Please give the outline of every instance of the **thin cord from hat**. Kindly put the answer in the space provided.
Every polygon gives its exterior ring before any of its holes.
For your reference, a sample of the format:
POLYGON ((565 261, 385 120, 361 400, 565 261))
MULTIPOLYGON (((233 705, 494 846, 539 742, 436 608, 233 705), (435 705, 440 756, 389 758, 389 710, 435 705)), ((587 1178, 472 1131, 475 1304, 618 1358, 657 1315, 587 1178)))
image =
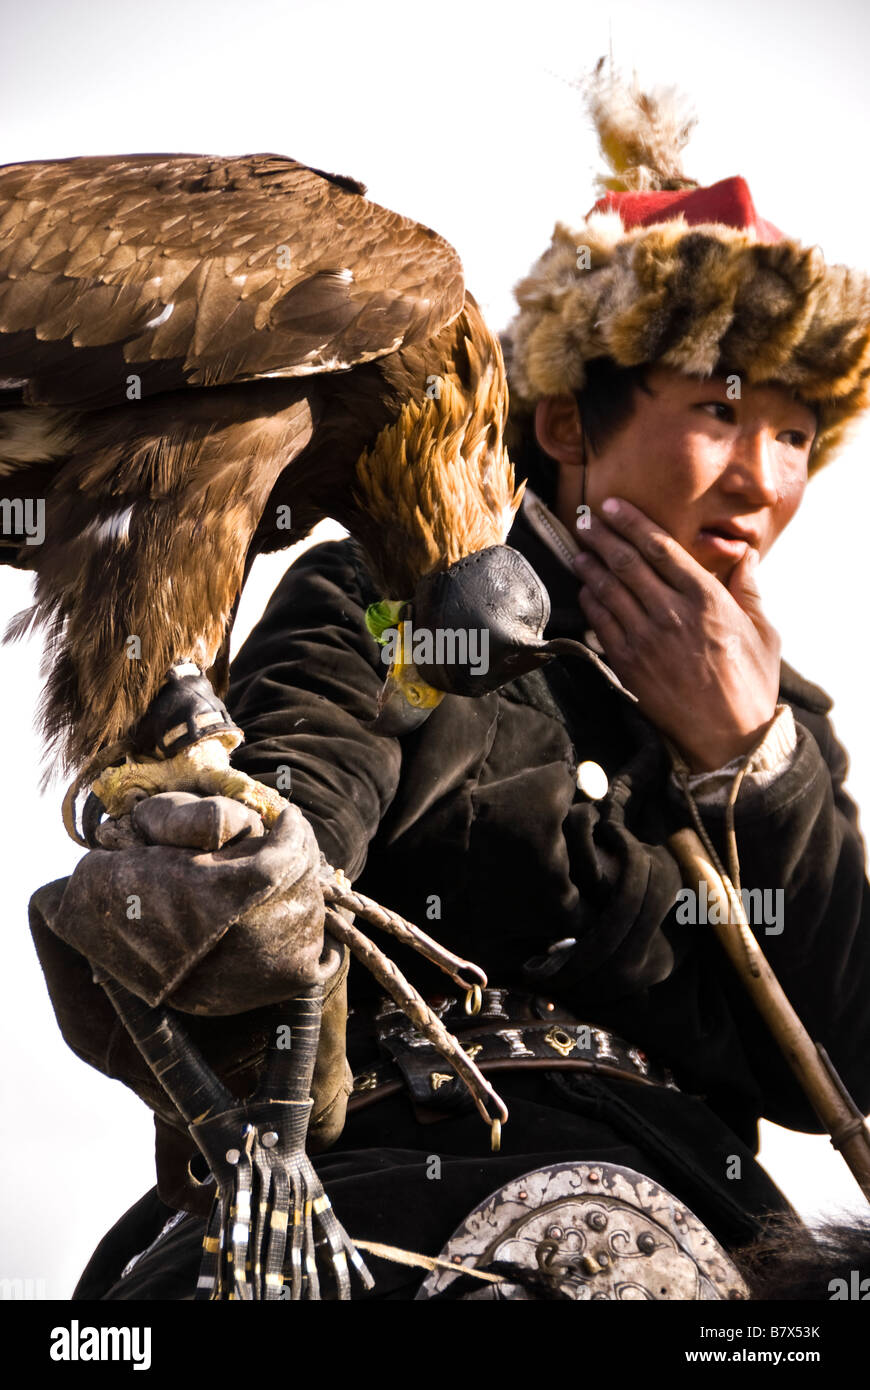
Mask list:
POLYGON ((581 495, 581 507, 586 508, 587 463, 586 438, 581 422, 582 468, 581 495))

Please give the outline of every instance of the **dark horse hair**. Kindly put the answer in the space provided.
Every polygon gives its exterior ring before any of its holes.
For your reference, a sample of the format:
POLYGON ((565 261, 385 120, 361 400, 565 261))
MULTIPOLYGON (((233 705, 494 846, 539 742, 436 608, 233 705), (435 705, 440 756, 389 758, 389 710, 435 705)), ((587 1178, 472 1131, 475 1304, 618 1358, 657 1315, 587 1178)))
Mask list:
POLYGON ((770 1217, 763 1233, 750 1245, 729 1253, 745 1279, 753 1300, 828 1301, 835 1297, 856 1298, 854 1288, 866 1280, 866 1296, 870 1301, 870 1218, 870 1214, 852 1217, 844 1221, 827 1221, 809 1228, 793 1215, 770 1217))

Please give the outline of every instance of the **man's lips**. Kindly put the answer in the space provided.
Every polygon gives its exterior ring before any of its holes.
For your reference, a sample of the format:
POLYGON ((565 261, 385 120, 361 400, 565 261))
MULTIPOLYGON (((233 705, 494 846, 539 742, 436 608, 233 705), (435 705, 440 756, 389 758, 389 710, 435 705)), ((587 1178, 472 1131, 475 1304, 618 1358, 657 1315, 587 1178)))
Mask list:
POLYGON ((758 533, 730 522, 712 522, 709 526, 701 528, 698 533, 699 541, 706 547, 724 556, 740 560, 748 548, 758 549, 760 539, 758 533))

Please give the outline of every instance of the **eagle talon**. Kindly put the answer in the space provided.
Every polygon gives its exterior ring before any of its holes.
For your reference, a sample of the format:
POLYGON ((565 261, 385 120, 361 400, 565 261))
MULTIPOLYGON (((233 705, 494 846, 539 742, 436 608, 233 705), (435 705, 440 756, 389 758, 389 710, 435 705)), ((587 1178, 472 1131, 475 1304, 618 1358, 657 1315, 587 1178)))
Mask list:
POLYGON ((102 818, 106 813, 105 807, 98 797, 91 791, 85 802, 81 816, 81 836, 85 844, 91 848, 97 848, 101 845, 96 835, 102 818))
POLYGON ((280 794, 229 765, 230 754, 244 739, 203 672, 192 662, 175 663, 159 693, 129 738, 102 751, 69 789, 64 800, 64 823, 72 839, 93 849, 99 842, 95 835, 103 815, 115 820, 129 813, 138 801, 165 791, 183 791, 208 796, 224 796, 244 804, 258 814, 269 829, 288 803, 280 794), (90 784, 91 789, 82 814, 82 834, 75 825, 74 806, 79 789, 90 784))
POLYGON ((99 800, 108 816, 118 818, 128 813, 138 801, 165 791, 184 791, 206 795, 223 795, 239 801, 259 814, 267 828, 272 826, 288 803, 279 793, 229 765, 230 748, 226 746, 223 733, 201 739, 171 758, 135 761, 128 756, 124 764, 105 768, 92 785, 92 796, 99 800))

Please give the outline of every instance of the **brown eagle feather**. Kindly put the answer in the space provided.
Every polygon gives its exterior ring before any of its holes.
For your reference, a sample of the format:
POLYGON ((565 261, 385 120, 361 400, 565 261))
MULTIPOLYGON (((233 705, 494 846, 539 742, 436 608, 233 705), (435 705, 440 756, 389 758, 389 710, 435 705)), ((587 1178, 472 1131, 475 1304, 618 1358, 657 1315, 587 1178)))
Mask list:
POLYGON ((20 534, 0 536, 0 560, 37 570, 33 607, 12 622, 12 637, 39 623, 47 629, 42 729, 65 771, 125 734, 148 707, 173 661, 190 658, 210 668, 225 647, 246 568, 255 554, 293 544, 325 516, 335 517, 364 543, 386 597, 407 598, 422 573, 505 538, 519 499, 502 441, 507 394, 500 350, 465 288, 457 253, 432 231, 366 200, 363 186, 278 156, 133 155, 18 164, 0 168, 0 474, 6 494, 45 502, 45 538, 34 547, 20 534), (141 661, 127 657, 132 635, 141 641, 141 661))

